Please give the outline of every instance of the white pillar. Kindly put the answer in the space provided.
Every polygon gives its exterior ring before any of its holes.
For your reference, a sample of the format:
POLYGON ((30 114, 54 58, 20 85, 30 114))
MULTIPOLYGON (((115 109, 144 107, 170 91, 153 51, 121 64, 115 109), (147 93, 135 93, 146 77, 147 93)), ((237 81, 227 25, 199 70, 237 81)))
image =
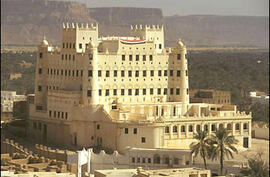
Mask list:
POLYGON ((235 123, 233 121, 232 126, 232 134, 234 137, 235 133, 235 123))
POLYGON ((91 155, 92 149, 88 149, 88 158, 87 167, 87 171, 90 175, 91 167, 90 168, 91 161, 91 155))
MULTIPOLYGON (((99 104, 99 96, 98 79, 98 53, 97 46, 95 44, 91 43, 92 47, 93 47, 92 49, 93 59, 92 61, 93 71, 91 83, 92 87, 92 104, 97 105, 95 104, 99 104)), ((87 73, 84 73, 85 76, 87 76, 87 73)))
POLYGON ((81 155, 80 151, 76 154, 78 155, 77 158, 78 156, 77 169, 77 177, 81 177, 81 161, 80 163, 81 159, 81 155))
POLYGON ((240 135, 244 135, 243 130, 243 122, 241 122, 240 125, 240 135))

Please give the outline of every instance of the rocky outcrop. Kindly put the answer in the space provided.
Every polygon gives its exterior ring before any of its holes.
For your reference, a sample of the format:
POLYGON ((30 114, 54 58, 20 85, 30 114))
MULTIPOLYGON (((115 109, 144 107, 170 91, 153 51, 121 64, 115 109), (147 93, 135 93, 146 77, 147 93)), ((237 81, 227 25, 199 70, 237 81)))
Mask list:
POLYGON ((181 37, 188 46, 250 46, 269 47, 269 39, 269 17, 230 16, 209 16, 204 15, 180 16, 163 17, 161 9, 149 8, 127 8, 121 7, 87 8, 85 4, 76 2, 60 1, 36 0, 1 0, 1 41, 2 45, 38 45, 44 34, 51 43, 60 45, 61 39, 61 30, 63 22, 70 22, 85 23, 98 22, 100 26, 99 31, 99 35, 103 36, 110 35, 129 35, 130 24, 165 24, 165 43, 170 46, 174 45, 177 38, 181 37))

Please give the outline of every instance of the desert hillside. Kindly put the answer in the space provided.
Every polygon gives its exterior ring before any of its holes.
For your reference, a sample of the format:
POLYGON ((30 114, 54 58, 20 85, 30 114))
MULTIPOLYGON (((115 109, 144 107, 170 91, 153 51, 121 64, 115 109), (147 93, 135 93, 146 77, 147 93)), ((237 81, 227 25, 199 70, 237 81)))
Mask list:
POLYGON ((203 15, 183 16, 176 16, 164 17, 161 9, 149 8, 126 8, 122 7, 100 8, 87 8, 85 4, 76 2, 60 1, 34 0, 1 0, 1 45, 37 45, 41 40, 43 35, 46 35, 47 39, 55 45, 61 43, 61 28, 63 22, 72 22, 85 23, 98 22, 100 26, 98 34, 103 36, 110 35, 128 35, 131 24, 165 24, 165 37, 166 45, 173 45, 180 36, 188 46, 206 47, 219 46, 269 47, 269 17, 230 16, 207 16, 203 15))

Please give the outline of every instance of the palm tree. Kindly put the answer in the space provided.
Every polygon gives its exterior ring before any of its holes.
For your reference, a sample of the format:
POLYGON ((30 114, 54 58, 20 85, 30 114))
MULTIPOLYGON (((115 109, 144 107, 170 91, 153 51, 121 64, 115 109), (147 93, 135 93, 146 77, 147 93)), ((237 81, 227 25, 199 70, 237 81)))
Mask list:
POLYGON ((235 139, 234 136, 229 136, 229 134, 227 130, 222 127, 216 131, 214 135, 211 135, 209 142, 210 146, 208 154, 209 154, 209 157, 213 160, 215 159, 216 161, 219 157, 220 163, 220 170, 222 175, 223 166, 223 162, 225 158, 225 154, 228 159, 231 157, 232 159, 233 157, 232 151, 238 153, 237 149, 233 146, 235 144, 239 141, 235 139))
POLYGON ((249 158, 248 161, 248 167, 243 169, 239 172, 245 176, 250 177, 269 177, 269 171, 268 166, 262 158, 262 154, 260 153, 259 153, 253 158, 249 158))
POLYGON ((199 153, 202 158, 203 158, 204 162, 205 169, 207 169, 206 160, 208 149, 209 148, 208 141, 209 141, 207 137, 207 131, 198 131, 198 133, 194 135, 194 138, 199 141, 198 142, 194 142, 190 144, 191 153, 194 154, 192 153, 196 154, 193 156, 196 157, 199 153))

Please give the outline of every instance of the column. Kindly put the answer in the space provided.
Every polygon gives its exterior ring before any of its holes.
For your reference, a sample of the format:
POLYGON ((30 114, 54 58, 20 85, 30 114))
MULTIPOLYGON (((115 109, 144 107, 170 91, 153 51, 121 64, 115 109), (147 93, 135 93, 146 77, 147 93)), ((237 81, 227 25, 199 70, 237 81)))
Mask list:
POLYGON ((236 123, 232 122, 232 134, 234 137, 235 133, 235 124, 236 123))
POLYGON ((211 131, 212 125, 210 122, 208 125, 209 136, 210 135, 212 134, 212 129, 211 131))
POLYGON ((251 138, 252 134, 252 122, 250 120, 248 123, 248 134, 251 138))
POLYGON ((179 139, 181 136, 181 125, 177 125, 177 128, 178 132, 177 133, 179 139))
POLYGON ((186 124, 186 137, 188 137, 188 124, 186 124))
MULTIPOLYGON (((93 44, 92 40, 91 42, 92 48, 93 59, 92 63, 93 69, 93 76, 91 81, 93 82, 91 82, 92 88, 92 104, 97 105, 95 104, 99 104, 99 96, 98 79, 98 54, 97 45, 93 44)), ((84 73, 85 78, 87 75, 87 73, 84 73)), ((88 62, 88 59, 87 60, 88 62)))
POLYGON ((240 125, 240 135, 244 135, 243 130, 243 122, 241 122, 240 125))
POLYGON ((150 104, 149 109, 149 113, 148 113, 151 118, 153 115, 153 108, 150 104))
POLYGON ((169 130, 170 134, 170 140, 173 136, 173 125, 170 125, 170 132, 169 130))

